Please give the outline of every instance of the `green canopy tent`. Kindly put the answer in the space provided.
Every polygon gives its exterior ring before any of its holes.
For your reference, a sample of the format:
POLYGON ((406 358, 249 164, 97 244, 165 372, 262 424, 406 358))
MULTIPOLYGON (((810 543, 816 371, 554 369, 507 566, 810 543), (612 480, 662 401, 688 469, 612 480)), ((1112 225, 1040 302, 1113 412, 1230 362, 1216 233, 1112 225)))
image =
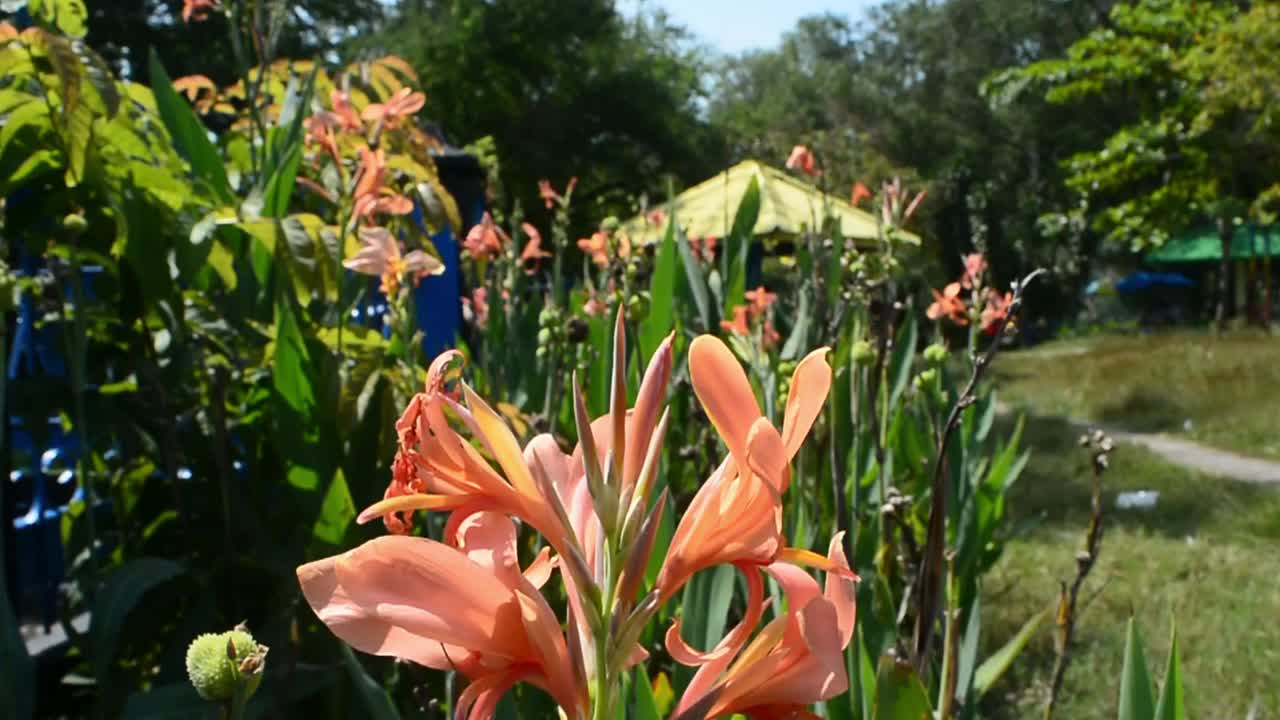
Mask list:
MULTIPOLYGON (((1146 257, 1147 262, 1155 264, 1217 262, 1221 259, 1221 242, 1216 228, 1206 225, 1180 235, 1148 253, 1146 257)), ((1252 224, 1247 224, 1236 229, 1232 239, 1231 258, 1239 260, 1280 256, 1280 227, 1274 226, 1262 228, 1252 224)))
MULTIPOLYGON (((1229 257, 1237 262, 1236 278, 1254 278, 1257 271, 1262 273, 1263 300, 1260 304, 1260 320, 1266 325, 1270 324, 1273 299, 1271 272, 1271 259, 1280 255, 1280 226, 1274 225, 1263 227, 1250 223, 1236 227, 1232 239, 1229 257)), ((1185 232, 1148 253, 1144 259, 1150 264, 1162 265, 1173 264, 1201 264, 1218 263, 1222 258, 1222 245, 1217 229, 1211 225, 1204 225, 1185 232)), ((1253 283, 1237 282, 1234 303, 1237 308, 1249 299, 1248 287, 1253 283)))

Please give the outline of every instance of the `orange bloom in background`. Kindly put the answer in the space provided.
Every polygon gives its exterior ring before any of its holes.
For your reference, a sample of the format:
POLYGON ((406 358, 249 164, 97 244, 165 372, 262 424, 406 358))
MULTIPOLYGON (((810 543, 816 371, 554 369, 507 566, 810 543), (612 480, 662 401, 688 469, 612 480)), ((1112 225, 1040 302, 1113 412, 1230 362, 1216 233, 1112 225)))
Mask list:
POLYGON ((219 0, 184 0, 182 14, 182 19, 184 23, 188 23, 193 20, 199 22, 207 20, 210 11, 220 9, 219 0))
POLYGON ((606 305, 595 291, 590 291, 587 298, 581 310, 589 317, 594 317, 604 313, 606 309, 606 305))
POLYGON ((564 708, 583 713, 589 701, 585 683, 575 675, 560 622, 538 590, 550 575, 551 564, 546 550, 522 572, 517 563, 516 529, 510 519, 498 513, 471 510, 455 514, 446 535, 448 544, 421 537, 388 536, 374 539, 347 553, 303 565, 296 570, 305 598, 318 617, 342 640, 365 653, 406 659, 426 667, 459 672, 472 681, 457 700, 456 717, 490 718, 503 694, 519 681, 542 687, 564 708))
POLYGON ((330 113, 319 113, 304 119, 304 126, 307 131, 305 141, 306 145, 319 145, 323 151, 331 157, 335 163, 341 163, 341 157, 334 132, 330 113))
POLYGON ((779 334, 773 326, 771 322, 767 321, 763 324, 762 333, 762 345, 767 349, 774 347, 781 339, 779 334))
POLYGON ((980 319, 981 330, 988 335, 994 335, 1001 322, 1007 317, 1012 303, 1012 295, 1009 291, 1002 295, 992 287, 988 289, 980 319))
POLYGON ((786 162, 785 167, 790 170, 797 170, 812 177, 821 173, 816 166, 816 159, 812 151, 803 145, 796 145, 791 152, 786 162))
POLYGON ((461 300, 465 314, 470 315, 466 319, 481 328, 486 327, 489 313, 489 307, 487 301, 487 288, 479 287, 473 290, 470 298, 464 297, 461 300))
POLYGON ((853 187, 851 194, 851 198, 850 203, 855 207, 859 205, 861 201, 871 199, 872 194, 866 185, 861 182, 856 182, 853 187))
POLYGON ((746 291, 745 296, 749 304, 748 307, 749 313, 752 318, 758 318, 763 316, 771 305, 776 301, 777 295, 768 291, 761 285, 758 289, 746 291))
POLYGON ((958 281, 947 285, 942 294, 935 290, 931 291, 934 297, 934 302, 926 309, 926 316, 932 320, 937 320, 943 317, 947 317, 958 325, 968 325, 965 302, 959 297, 961 290, 961 285, 958 281))
POLYGON ((529 223, 522 223, 521 228, 528 239, 520 255, 520 260, 527 274, 535 273, 541 260, 553 255, 541 248, 542 238, 536 227, 529 223))
POLYGON ((464 249, 475 259, 481 261, 489 260, 499 256, 509 241, 508 236, 495 223, 490 213, 485 212, 480 223, 470 229, 463 243, 464 249))
POLYGON ((379 214, 405 215, 413 211, 413 203, 407 197, 383 186, 386 176, 385 153, 380 149, 375 151, 364 145, 360 150, 359 176, 353 194, 354 205, 352 223, 358 218, 370 218, 379 214))
POLYGON ((699 259, 703 262, 709 263, 714 261, 717 244, 717 238, 711 234, 700 238, 695 236, 687 238, 691 249, 695 258, 699 259))
MULTIPOLYGON (((703 663, 687 688, 672 716, 719 717, 741 714, 752 718, 773 719, 812 717, 806 707, 846 692, 849 684, 843 655, 853 634, 856 617, 856 576, 852 574, 842 548, 843 533, 837 533, 830 543, 827 559, 828 572, 824 589, 814 578, 794 564, 779 561, 763 568, 784 591, 787 610, 765 626, 744 650, 745 633, 740 637, 728 637, 703 663)), ((759 605, 758 593, 750 587, 747 614, 757 622, 763 611, 751 608, 752 599, 759 605)))
POLYGON ((363 126, 360 118, 351 103, 349 93, 334 89, 330 93, 331 115, 336 122, 336 126, 344 131, 360 131, 363 126))
MULTIPOLYGON (((607 267, 610 259, 609 252, 609 236, 602 230, 598 230, 588 238, 579 239, 576 244, 584 253, 588 255, 595 264, 601 267, 607 267)), ((620 256, 624 257, 628 254, 629 248, 624 238, 618 248, 620 256)))
POLYGON ((217 86, 210 78, 204 75, 197 74, 180 77, 172 81, 172 87, 179 92, 183 93, 199 114, 207 113, 212 106, 217 96, 217 86))
POLYGON ((402 118, 410 116, 422 109, 425 102, 424 94, 405 87, 395 93, 384 103, 372 103, 365 107, 359 117, 368 122, 382 123, 387 128, 395 127, 402 118))
POLYGON ((714 336, 704 335, 695 339, 689 348, 689 373, 698 399, 730 453, 698 491, 676 529, 656 584, 663 598, 669 598, 697 571, 723 563, 771 564, 785 554, 781 522, 781 497, 790 484, 790 463, 825 404, 831 381, 831 369, 825 359, 827 347, 811 352, 797 366, 792 377, 781 433, 763 416, 743 368, 726 345, 714 336))
POLYGON ((733 320, 722 320, 720 324, 722 330, 740 336, 750 336, 750 328, 747 321, 748 313, 746 305, 738 305, 733 308, 734 315, 733 320))
POLYGON ((649 212, 646 217, 649 223, 656 226, 661 226, 665 223, 666 215, 662 209, 658 208, 649 212))
POLYGON ((544 202, 546 209, 550 210, 561 200, 561 196, 557 192, 552 186, 549 180, 543 179, 538 181, 539 194, 544 202))
POLYGON ((966 289, 971 289, 981 283, 982 276, 988 266, 985 256, 981 253, 971 253, 963 256, 964 270, 961 282, 962 286, 966 289))
POLYGON ((424 276, 443 273, 445 267, 438 259, 421 250, 414 250, 403 256, 398 242, 385 227, 366 227, 359 230, 362 246, 356 255, 342 263, 346 268, 359 273, 381 277, 381 289, 384 294, 391 295, 397 291, 402 277, 408 275, 412 277, 415 287, 424 276))

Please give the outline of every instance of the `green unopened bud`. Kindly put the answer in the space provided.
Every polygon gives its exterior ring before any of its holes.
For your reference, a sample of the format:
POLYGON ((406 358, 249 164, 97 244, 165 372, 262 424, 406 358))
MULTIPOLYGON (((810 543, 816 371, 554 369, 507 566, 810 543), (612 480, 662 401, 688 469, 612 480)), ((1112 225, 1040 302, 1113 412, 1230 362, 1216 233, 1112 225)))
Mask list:
POLYGON ((926 362, 935 366, 940 365, 947 359, 949 352, 945 346, 939 343, 934 343, 925 348, 923 352, 923 356, 926 362))
POLYGON ((932 388, 938 376, 938 372, 936 368, 929 368, 924 370, 915 378, 913 383, 916 389, 932 388))
POLYGON ((863 366, 870 365, 873 361, 875 357, 875 352, 870 342, 865 340, 861 340, 854 343, 851 353, 852 358, 855 365, 863 366))
POLYGON ((241 627, 225 633, 200 635, 190 644, 186 658, 186 665, 190 681, 201 697, 212 702, 228 702, 235 696, 238 688, 242 690, 242 697, 247 700, 257 689, 261 681, 268 648, 256 642, 248 632, 241 627))
POLYGON ((540 346, 544 346, 550 343, 552 339, 552 334, 549 328, 544 327, 537 333, 537 341, 540 346))
POLYGON ((606 217, 601 221, 600 228, 603 231, 607 233, 612 233, 620 227, 621 223, 617 217, 612 215, 606 217))
POLYGON ((553 305, 547 305, 540 311, 538 319, 539 325, 543 327, 549 327, 559 322, 561 316, 558 308, 553 305))
POLYGON ((627 306, 628 318, 633 321, 642 321, 647 314, 648 304, 643 297, 637 295, 629 298, 627 306))
POLYGON ((790 377, 794 372, 797 364, 793 361, 780 361, 777 366, 777 371, 780 376, 785 377, 790 377))
POLYGON ((76 235, 82 235, 88 228, 88 223, 85 217, 79 213, 70 213, 63 218, 63 228, 69 233, 76 235))

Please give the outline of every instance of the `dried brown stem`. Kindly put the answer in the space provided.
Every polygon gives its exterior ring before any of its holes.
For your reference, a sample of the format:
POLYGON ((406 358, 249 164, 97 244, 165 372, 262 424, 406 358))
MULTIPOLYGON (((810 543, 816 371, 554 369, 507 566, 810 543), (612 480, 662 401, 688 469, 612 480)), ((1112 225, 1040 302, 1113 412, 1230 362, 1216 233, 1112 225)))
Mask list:
POLYGON ((1111 449, 1110 439, 1096 431, 1091 441, 1087 438, 1081 444, 1093 445, 1092 462, 1093 478, 1090 521, 1086 537, 1085 548, 1076 555, 1076 574, 1070 585, 1062 583, 1056 622, 1058 627, 1057 656, 1054 665, 1049 695, 1044 714, 1045 720, 1052 720, 1070 658, 1071 646, 1078 617, 1077 609, 1080 590, 1096 563, 1100 551, 1103 529, 1102 477, 1108 466, 1108 455, 1111 449))

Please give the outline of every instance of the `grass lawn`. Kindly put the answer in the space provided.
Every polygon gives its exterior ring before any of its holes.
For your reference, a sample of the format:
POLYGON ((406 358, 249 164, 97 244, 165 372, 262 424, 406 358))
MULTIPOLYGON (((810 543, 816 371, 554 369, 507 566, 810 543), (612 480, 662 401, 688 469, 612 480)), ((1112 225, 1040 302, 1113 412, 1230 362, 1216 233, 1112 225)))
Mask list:
POLYGON ((1258 332, 1230 333, 1216 340, 1204 332, 1185 331, 1141 337, 1115 337, 1050 343, 1035 349, 1008 353, 1000 358, 995 367, 1003 400, 1042 415, 1055 415, 1110 424, 1129 430, 1170 433, 1229 450, 1262 457, 1280 458, 1280 340, 1258 332))
MULTIPOLYGON (((1280 489, 1241 484, 1207 477, 1172 466, 1140 448, 1121 446, 1112 455, 1112 469, 1105 477, 1105 531, 1100 558, 1080 596, 1089 601, 1077 626, 1077 640, 1056 718, 1115 718, 1126 620, 1134 612, 1145 640, 1149 666, 1157 677, 1163 677, 1172 620, 1177 619, 1188 718, 1280 718, 1280 541, 1280 489), (1116 510, 1117 492, 1141 489, 1160 491, 1159 503, 1150 510, 1116 510)), ((1062 421, 1038 420, 1028 425, 1026 443, 1034 453, 1010 500, 1018 523, 1031 528, 1011 543, 985 584, 984 631, 990 652, 1014 634, 1025 619, 1055 602, 1060 582, 1074 575, 1074 552, 1082 546, 1089 509, 1090 476, 1086 457, 1075 442, 1077 435, 1062 421)), ((1006 719, 1041 716, 1054 658, 1052 635, 1047 626, 984 703, 984 717, 1006 719)))

